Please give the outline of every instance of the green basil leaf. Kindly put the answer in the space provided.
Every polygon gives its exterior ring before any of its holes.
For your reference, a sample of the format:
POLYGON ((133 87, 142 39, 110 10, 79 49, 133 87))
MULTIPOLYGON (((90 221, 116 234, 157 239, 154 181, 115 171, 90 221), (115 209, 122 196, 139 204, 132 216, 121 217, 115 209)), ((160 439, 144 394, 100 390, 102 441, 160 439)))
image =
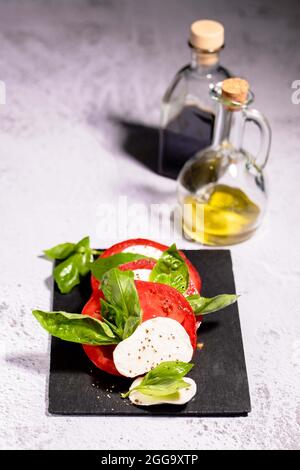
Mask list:
POLYGON ((93 261, 93 253, 95 250, 90 249, 90 242, 89 237, 85 237, 76 244, 72 243, 64 243, 54 247, 49 250, 45 250, 44 253, 51 259, 63 260, 54 270, 54 278, 60 291, 65 294, 69 293, 72 289, 72 288, 80 283, 80 276, 84 276, 90 272, 93 261))
POLYGON ((80 252, 84 252, 89 249, 90 249, 90 240, 88 235, 87 237, 85 237, 77 243, 75 247, 75 251, 80 252))
POLYGON ((188 268, 185 261, 180 254, 177 249, 175 244, 174 244, 166 250, 161 256, 152 270, 149 279, 151 281, 169 285, 173 287, 182 293, 185 292, 188 287, 189 281, 189 273, 188 268))
POLYGON ((108 325, 103 322, 89 316, 75 313, 68 313, 60 311, 56 312, 47 312, 39 310, 34 310, 32 313, 36 318, 44 329, 54 336, 67 341, 91 345, 95 346, 102 345, 117 344, 119 340, 108 325))
POLYGON ((122 338, 124 339, 130 336, 141 322, 142 318, 142 314, 137 291, 134 282, 134 275, 132 271, 125 271, 123 272, 116 268, 107 271, 103 278, 101 287, 105 297, 105 307, 106 308, 103 312, 104 317, 111 321, 114 319, 113 323, 115 323, 117 327, 123 330, 122 338))
POLYGON ((119 340, 120 341, 122 341, 122 338, 123 330, 116 327, 117 326, 113 324, 115 323, 112 323, 105 318, 101 317, 103 318, 103 322, 109 326, 111 330, 116 336, 119 340))
POLYGON ((103 319, 103 321, 107 322, 116 334, 121 338, 123 337, 123 325, 124 327, 123 315, 122 311, 118 308, 107 302, 103 299, 100 300, 101 304, 101 315, 103 319))
POLYGON ((91 266, 94 260, 93 257, 92 250, 90 247, 90 241, 89 236, 85 237, 77 243, 75 247, 75 251, 80 255, 77 259, 77 265, 79 272, 80 276, 84 276, 90 272, 91 268, 91 266))
POLYGON ((92 264, 91 271, 94 277, 100 281, 101 281, 105 273, 111 269, 115 268, 123 264, 137 260, 146 258, 145 256, 137 254, 129 253, 119 253, 106 258, 99 258, 92 264))
POLYGON ((160 385, 147 385, 145 386, 139 385, 136 387, 134 389, 139 391, 145 395, 156 397, 168 397, 177 393, 181 389, 188 388, 192 385, 181 379, 174 381, 160 385))
POLYGON ((84 276, 90 272, 93 261, 93 256, 91 248, 87 248, 84 252, 80 253, 77 259, 77 265, 79 272, 80 276, 84 276))
POLYGON ((186 298, 194 311, 195 315, 204 315, 210 313, 215 312, 224 308, 232 304, 237 301, 238 295, 232 294, 223 294, 210 298, 201 297, 200 295, 197 294, 189 296, 186 298))
POLYGON ((161 382, 166 379, 169 380, 176 380, 180 379, 186 375, 192 368, 194 364, 178 361, 164 361, 157 366, 146 374, 143 380, 143 385, 150 385, 158 383, 156 382, 161 382))
POLYGON ((194 364, 177 361, 167 361, 163 362, 147 373, 139 385, 121 396, 124 398, 128 397, 133 390, 139 390, 142 394, 158 397, 164 397, 172 395, 178 392, 182 388, 189 388, 190 385, 182 379, 192 368, 194 364))
POLYGON ((55 267, 54 272, 54 278, 56 282, 61 293, 66 294, 70 292, 72 288, 80 283, 80 276, 79 267, 81 254, 74 254, 65 260, 61 262, 58 266, 55 267))
POLYGON ((57 259, 60 260, 66 259, 69 256, 74 253, 75 249, 75 244, 73 243, 67 243, 69 242, 65 243, 59 244, 47 250, 44 250, 44 254, 49 258, 53 260, 57 259))

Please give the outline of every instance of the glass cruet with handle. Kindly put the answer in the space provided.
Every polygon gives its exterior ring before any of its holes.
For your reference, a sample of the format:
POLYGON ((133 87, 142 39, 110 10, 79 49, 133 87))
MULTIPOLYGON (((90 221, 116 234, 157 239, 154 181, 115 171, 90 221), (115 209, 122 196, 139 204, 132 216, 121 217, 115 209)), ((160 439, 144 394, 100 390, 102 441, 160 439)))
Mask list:
POLYGON ((270 150, 271 138, 271 130, 267 119, 258 111, 249 107, 254 100, 254 95, 249 89, 248 81, 238 78, 229 78, 211 88, 210 97, 218 102, 218 111, 214 126, 214 131, 212 145, 194 155, 183 167, 178 177, 178 198, 182 208, 183 231, 187 237, 206 245, 230 245, 246 240, 253 234, 260 225, 265 212, 267 199, 266 183, 264 173, 270 150), (260 147, 257 155, 252 155, 243 148, 243 143, 248 121, 255 123, 260 131, 260 147))

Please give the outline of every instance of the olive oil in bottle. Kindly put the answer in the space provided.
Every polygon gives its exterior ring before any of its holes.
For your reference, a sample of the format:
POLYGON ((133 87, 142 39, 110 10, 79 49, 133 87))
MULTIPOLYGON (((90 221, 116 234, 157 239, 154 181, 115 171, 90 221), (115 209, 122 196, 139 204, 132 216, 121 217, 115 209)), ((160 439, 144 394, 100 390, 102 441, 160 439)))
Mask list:
POLYGON ((211 92, 212 98, 217 100, 219 107, 215 122, 213 141, 212 145, 199 152, 185 164, 178 177, 178 197, 182 207, 183 231, 190 238, 205 245, 229 245, 243 241, 250 237, 260 225, 266 204, 266 187, 263 172, 269 153, 271 137, 270 127, 263 115, 256 110, 252 110, 247 107, 253 100, 253 96, 246 81, 238 78, 224 80, 222 84, 216 85, 211 92), (255 158, 242 148, 242 144, 246 121, 252 121, 257 125, 261 133, 261 144, 259 153, 255 158))
POLYGON ((206 245, 231 244, 237 243, 250 237, 255 229, 256 223, 260 213, 259 207, 253 202, 248 197, 241 189, 220 184, 218 185, 212 185, 211 190, 206 190, 202 195, 194 196, 187 196, 184 201, 185 207, 184 230, 187 235, 199 242, 206 245))

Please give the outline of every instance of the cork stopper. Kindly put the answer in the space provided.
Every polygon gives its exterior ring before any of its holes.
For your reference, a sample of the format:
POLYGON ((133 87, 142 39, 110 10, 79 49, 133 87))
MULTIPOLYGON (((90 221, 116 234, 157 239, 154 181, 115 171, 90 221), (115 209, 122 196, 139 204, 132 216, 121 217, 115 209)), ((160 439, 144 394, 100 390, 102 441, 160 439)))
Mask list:
POLYGON ((216 21, 210 20, 199 20, 191 24, 190 30, 190 35, 189 42, 192 47, 206 51, 211 52, 219 50, 224 44, 224 28, 222 24, 216 21))
POLYGON ((247 101, 249 88, 249 84, 246 80, 239 78, 230 78, 223 81, 222 86, 222 97, 231 101, 238 103, 242 105, 247 101))

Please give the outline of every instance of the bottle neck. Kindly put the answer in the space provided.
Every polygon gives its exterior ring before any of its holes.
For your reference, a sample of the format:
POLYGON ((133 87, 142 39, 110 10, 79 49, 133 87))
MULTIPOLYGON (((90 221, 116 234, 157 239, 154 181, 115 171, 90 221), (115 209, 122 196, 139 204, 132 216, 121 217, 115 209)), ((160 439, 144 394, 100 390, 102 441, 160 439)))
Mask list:
POLYGON ((217 115, 215 120, 212 147, 229 146, 234 149, 239 151, 242 146, 243 131, 245 122, 242 110, 231 110, 226 106, 220 103, 217 115))
POLYGON ((219 63, 219 51, 218 51, 211 53, 199 50, 200 49, 191 48, 191 67, 194 69, 198 69, 202 70, 207 73, 209 73, 209 71, 214 69, 218 67, 219 63))

